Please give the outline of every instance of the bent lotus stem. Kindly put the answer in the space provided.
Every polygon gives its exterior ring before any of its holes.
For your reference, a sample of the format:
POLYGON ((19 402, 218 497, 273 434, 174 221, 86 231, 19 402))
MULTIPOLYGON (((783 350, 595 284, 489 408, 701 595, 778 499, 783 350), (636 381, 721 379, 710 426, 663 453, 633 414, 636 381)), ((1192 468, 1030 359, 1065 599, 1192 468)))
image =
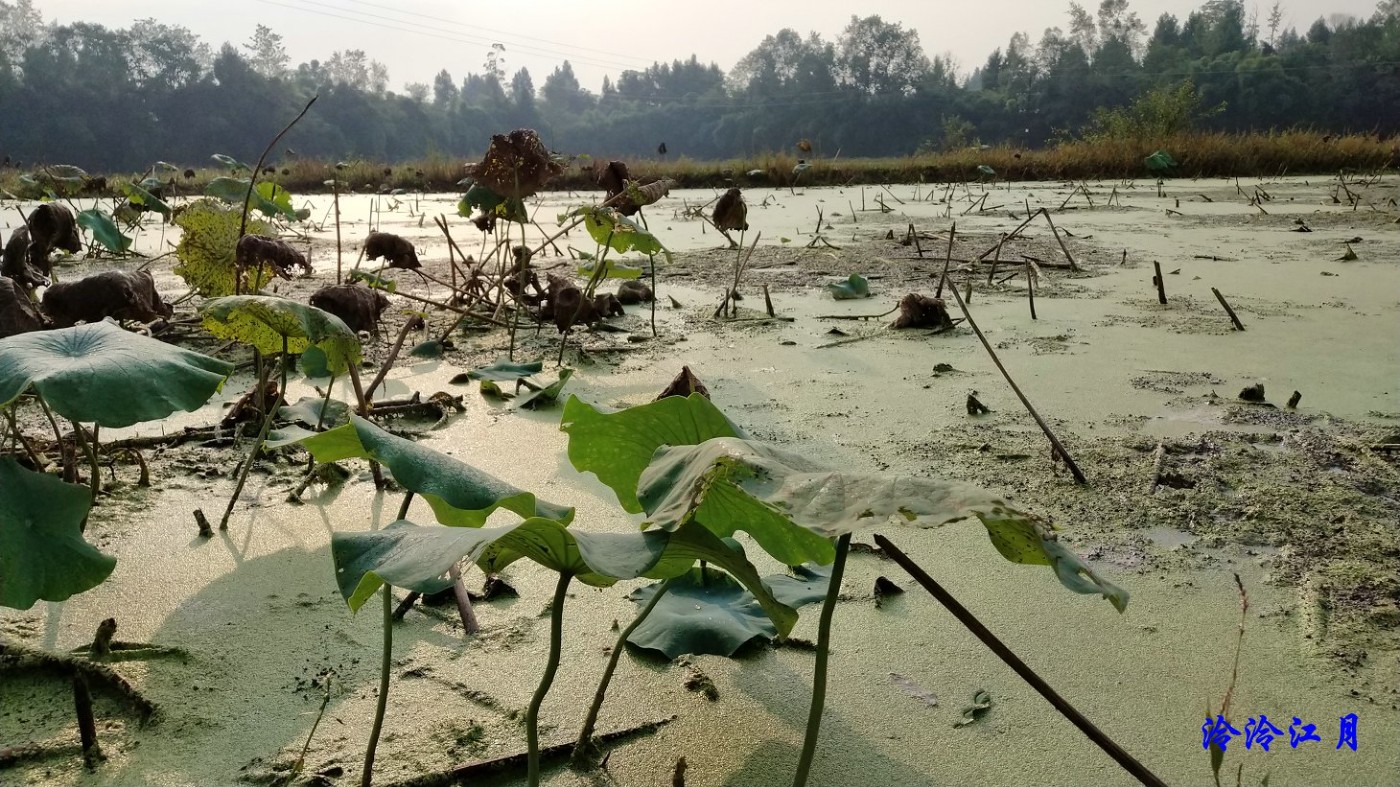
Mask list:
POLYGON ((95 423, 93 438, 91 444, 86 438, 85 432, 77 421, 72 422, 76 442, 83 451, 89 463, 90 480, 89 484, 91 502, 95 504, 100 493, 101 486, 99 461, 96 448, 97 438, 97 427, 95 423))
POLYGON ((562 640, 562 620, 567 590, 573 577, 568 573, 561 573, 556 588, 551 607, 551 627, 549 652, 545 671, 527 709, 526 724, 528 759, 528 784, 532 787, 537 787, 540 783, 540 756, 538 734, 538 713, 544 699, 551 687, 556 674, 560 659, 562 640))
POLYGON ((252 466, 269 432, 277 409, 285 394, 287 382, 288 339, 284 335, 282 353, 279 360, 280 376, 280 385, 277 396, 272 403, 264 403, 265 410, 263 422, 256 441, 242 466, 233 492, 220 521, 219 530, 227 530, 232 511, 243 489, 252 466))
POLYGON ((367 746, 361 780, 361 787, 370 787, 372 783, 373 765, 387 707, 392 657, 392 615, 393 611, 392 588, 387 582, 383 588, 383 650, 379 690, 374 721, 367 746))
POLYGON ((632 622, 619 635, 588 711, 579 736, 572 753, 572 762, 578 768, 586 765, 592 753, 592 739, 598 716, 611 680, 618 665, 627 640, 638 626, 646 619, 669 589, 673 580, 666 580, 632 622))
POLYGON ((794 787, 805 787, 814 757, 820 729, 825 697, 831 623, 839 594, 851 537, 849 533, 837 539, 835 560, 832 567, 828 590, 820 614, 813 684, 813 695, 802 750, 794 780, 794 787))

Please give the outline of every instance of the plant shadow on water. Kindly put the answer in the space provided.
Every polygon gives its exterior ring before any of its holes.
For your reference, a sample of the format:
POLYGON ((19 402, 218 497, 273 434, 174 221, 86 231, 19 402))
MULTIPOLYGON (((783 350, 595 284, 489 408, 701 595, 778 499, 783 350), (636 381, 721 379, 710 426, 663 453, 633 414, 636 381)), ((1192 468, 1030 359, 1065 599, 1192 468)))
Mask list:
MULTIPOLYGON (((236 773, 253 755, 271 762, 282 748, 300 748, 323 692, 313 680, 327 670, 335 672, 335 692, 327 714, 354 723, 365 714, 342 707, 372 694, 377 678, 376 638, 379 634, 376 615, 352 617, 343 614, 343 602, 334 586, 324 582, 333 564, 328 544, 312 550, 293 547, 242 562, 235 570, 209 583, 174 610, 151 636, 154 642, 179 642, 192 655, 186 662, 170 661, 149 673, 144 689, 152 696, 163 698, 167 717, 180 723, 153 726, 140 742, 143 748, 169 751, 170 778, 177 782, 180 765, 188 760, 192 779, 210 769, 200 758, 228 759, 227 773, 236 773), (191 749, 198 739, 186 739, 179 728, 218 727, 218 742, 212 750, 191 749), (323 607, 333 610, 322 625, 307 625, 307 611, 323 607), (238 747, 226 746, 227 741, 241 741, 238 747)), ((396 651, 401 659, 422 645, 445 650, 460 649, 462 639, 424 625, 396 626, 396 651)), ((149 778, 149 762, 132 761, 126 770, 109 774, 112 783, 139 783, 149 778)), ((317 757, 339 746, 325 731, 317 739, 317 757)), ((351 732, 348 748, 339 755, 353 762, 362 734, 351 732)))

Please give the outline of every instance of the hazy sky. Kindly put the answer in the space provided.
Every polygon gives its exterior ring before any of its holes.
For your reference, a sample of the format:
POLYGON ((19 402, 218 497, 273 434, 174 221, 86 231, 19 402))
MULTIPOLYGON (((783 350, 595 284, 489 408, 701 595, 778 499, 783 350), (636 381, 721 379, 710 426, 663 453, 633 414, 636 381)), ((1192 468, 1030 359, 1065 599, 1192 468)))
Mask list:
MULTIPOLYGON (((698 54, 702 62, 715 62, 726 71, 766 36, 786 27, 834 40, 853 14, 875 14, 917 30, 928 55, 951 53, 964 74, 981 63, 994 48, 1003 46, 1013 32, 1025 31, 1035 43, 1047 26, 1067 27, 1068 2, 1037 0, 873 0, 859 4, 784 0, 649 0, 521 0, 487 3, 435 0, 165 0, 35 0, 46 21, 87 21, 120 28, 144 16, 188 27, 215 48, 226 40, 241 45, 261 22, 282 35, 293 64, 326 57, 336 49, 362 49, 388 67, 394 91, 409 82, 429 82, 439 69, 447 68, 458 83, 468 72, 480 72, 492 42, 504 43, 507 72, 527 66, 538 88, 557 64, 568 58, 584 87, 596 91, 604 75, 698 54)), ((1338 13, 1369 17, 1376 9, 1376 0, 1284 0, 1284 25, 1304 30, 1320 16, 1338 13)), ((1130 6, 1151 28, 1160 14, 1171 13, 1183 18, 1202 4, 1199 0, 1138 0, 1130 6)), ((1246 9, 1257 9, 1261 25, 1273 3, 1246 1, 1246 9)), ((1096 0, 1081 0, 1092 13, 1096 0)))

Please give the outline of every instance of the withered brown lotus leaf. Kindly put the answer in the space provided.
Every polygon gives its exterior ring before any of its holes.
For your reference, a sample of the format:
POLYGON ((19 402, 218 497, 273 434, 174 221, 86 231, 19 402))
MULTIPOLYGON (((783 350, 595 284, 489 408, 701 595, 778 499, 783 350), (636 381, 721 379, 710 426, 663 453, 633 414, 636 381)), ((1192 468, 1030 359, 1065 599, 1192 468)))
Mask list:
POLYGON ((683 366, 681 371, 658 396, 657 400, 673 396, 687 397, 693 393, 698 393, 707 398, 711 398, 710 393, 706 387, 693 373, 688 366, 683 366))
POLYGON ((42 318, 25 291, 9 278, 0 277, 0 338, 37 330, 43 327, 42 318))
POLYGON ((51 286, 43 293, 42 310, 57 328, 71 327, 79 322, 96 322, 108 317, 118 320, 132 320, 144 323, 173 316, 173 308, 162 299, 156 289, 153 276, 149 271, 130 271, 108 270, 78 280, 61 282, 51 286))
POLYGON ((239 268, 255 268, 261 265, 266 265, 278 276, 285 279, 292 279, 295 268, 309 274, 312 269, 306 257, 299 251, 283 240, 255 235, 246 235, 237 241, 235 260, 239 268))
POLYGON ((553 159, 534 130, 521 128, 504 135, 493 135, 491 143, 482 161, 467 167, 468 176, 502 197, 520 199, 534 195, 551 179, 563 172, 563 166, 553 159))
POLYGON ((364 247, 366 259, 373 260, 383 258, 388 261, 389 267, 404 269, 416 269, 422 267, 413 244, 400 236, 390 233, 372 231, 365 240, 364 247))
POLYGON ((943 328, 951 325, 951 319, 943 300, 911 292, 899 302, 899 315, 891 325, 894 329, 915 328, 943 328))
POLYGON ((711 219, 720 230, 738 230, 743 231, 748 229, 747 216, 747 207, 739 188, 730 188, 717 202, 711 219))
POLYGON ((348 327, 357 332, 362 331, 377 335, 379 322, 383 312, 390 304, 388 299, 381 291, 365 286, 344 284, 324 286, 309 297, 310 305, 330 313, 341 319, 348 327))

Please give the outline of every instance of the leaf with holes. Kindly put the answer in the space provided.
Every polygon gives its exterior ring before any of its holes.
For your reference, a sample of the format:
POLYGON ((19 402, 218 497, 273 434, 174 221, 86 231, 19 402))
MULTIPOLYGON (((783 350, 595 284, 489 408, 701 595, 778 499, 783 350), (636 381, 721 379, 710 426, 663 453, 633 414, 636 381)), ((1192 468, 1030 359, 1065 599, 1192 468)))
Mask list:
POLYGON ((285 341, 287 352, 301 355, 308 347, 315 346, 325 352, 328 371, 338 375, 345 373, 352 363, 358 365, 361 360, 361 346, 355 333, 339 318, 325 311, 301 302, 274 296, 244 295, 218 298, 205 303, 200 311, 204 327, 214 336, 250 344, 266 355, 282 353, 285 341))

